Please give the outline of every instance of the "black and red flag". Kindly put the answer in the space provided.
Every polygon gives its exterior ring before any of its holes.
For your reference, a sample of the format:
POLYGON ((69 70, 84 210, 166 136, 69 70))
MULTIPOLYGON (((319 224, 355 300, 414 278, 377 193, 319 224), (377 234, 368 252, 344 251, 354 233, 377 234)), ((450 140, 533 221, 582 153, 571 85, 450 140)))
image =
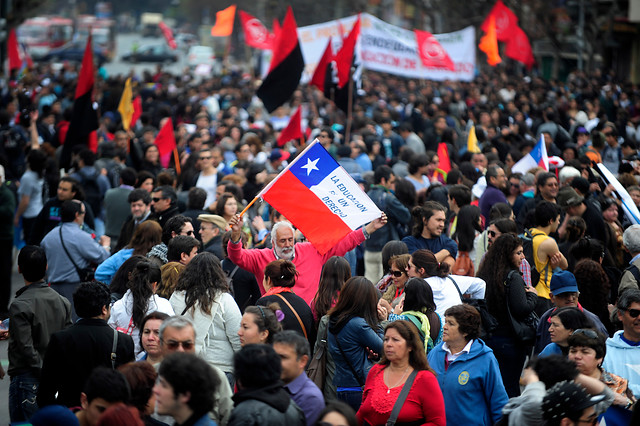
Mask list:
POLYGON ((73 147, 78 145, 82 145, 86 146, 96 153, 97 149, 97 138, 96 131, 99 125, 97 110, 94 106, 93 92, 94 84, 94 69, 92 45, 92 37, 89 33, 80 71, 75 93, 75 97, 72 114, 62 151, 60 163, 61 168, 69 168, 71 161, 71 155, 73 147))
POLYGON ((350 33, 344 40, 342 46, 326 69, 326 76, 324 82, 324 93, 325 97, 333 101, 339 109, 348 114, 349 104, 349 98, 355 98, 359 83, 361 73, 356 52, 356 47, 360 31, 360 17, 359 15, 350 33))
POLYGON ((316 87, 320 90, 324 91, 327 69, 330 65, 334 58, 332 47, 332 40, 330 36, 326 49, 323 54, 323 55, 318 63, 311 80, 309 84, 316 87))
POLYGON ((273 55, 268 74, 257 92, 258 97, 262 100, 264 105, 268 112, 271 112, 285 103, 292 95, 298 86, 304 67, 304 62, 297 34, 297 27, 291 7, 289 6, 281 29, 276 34, 273 46, 273 55))

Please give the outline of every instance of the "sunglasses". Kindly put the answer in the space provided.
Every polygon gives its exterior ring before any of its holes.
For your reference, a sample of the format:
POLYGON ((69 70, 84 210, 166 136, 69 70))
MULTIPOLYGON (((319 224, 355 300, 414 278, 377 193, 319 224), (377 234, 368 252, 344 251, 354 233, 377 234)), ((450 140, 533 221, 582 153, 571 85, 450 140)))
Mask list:
POLYGON ((571 334, 574 335, 584 335, 589 338, 595 339, 599 336, 598 335, 595 330, 587 329, 577 329, 571 334))
POLYGON ((640 309, 628 309, 627 311, 630 317, 634 318, 634 319, 638 317, 640 314, 640 309))
POLYGON ((152 201, 157 203, 158 202, 163 199, 158 197, 153 197, 155 198, 152 198, 152 201))
POLYGON ((391 271, 391 274, 395 277, 400 277, 405 273, 402 271, 391 271))
POLYGON ((212 158, 211 156, 201 156, 200 159, 203 160, 208 160, 212 158))
POLYGON ((190 341, 178 341, 172 340, 166 341, 162 340, 170 350, 175 350, 179 347, 182 346, 184 350, 191 350, 194 346, 194 342, 190 341))
POLYGON ((489 236, 494 237, 496 236, 496 232, 491 230, 488 230, 487 233, 489 236))
POLYGON ((192 236, 194 235, 194 231, 190 230, 191 231, 187 231, 186 234, 188 236, 192 236))

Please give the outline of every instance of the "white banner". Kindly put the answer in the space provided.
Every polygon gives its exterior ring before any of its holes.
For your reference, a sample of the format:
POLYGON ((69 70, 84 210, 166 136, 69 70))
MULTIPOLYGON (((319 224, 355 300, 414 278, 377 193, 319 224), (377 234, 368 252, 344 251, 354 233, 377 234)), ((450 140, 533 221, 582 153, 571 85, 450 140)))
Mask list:
MULTIPOLYGON (((383 72, 404 77, 437 80, 455 80, 470 81, 475 77, 476 60, 475 29, 471 26, 455 32, 442 34, 433 34, 450 56, 456 67, 455 71, 427 68, 423 66, 418 54, 414 32, 387 23, 369 14, 363 13, 361 17, 361 34, 359 42, 361 58, 365 69, 383 72)), ((302 81, 309 81, 330 37, 332 37, 334 52, 338 50, 342 43, 342 38, 348 35, 357 17, 353 16, 297 29, 305 62, 305 71, 302 81)))

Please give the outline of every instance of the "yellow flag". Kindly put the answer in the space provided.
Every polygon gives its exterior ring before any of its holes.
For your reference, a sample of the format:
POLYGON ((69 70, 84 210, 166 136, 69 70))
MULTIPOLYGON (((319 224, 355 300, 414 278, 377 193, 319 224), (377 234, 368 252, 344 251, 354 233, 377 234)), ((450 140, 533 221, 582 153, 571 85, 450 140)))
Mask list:
POLYGON ((467 143, 467 151, 473 153, 480 153, 481 151, 478 142, 475 130, 475 126, 472 126, 470 130, 469 131, 467 143))
POLYGON ((127 78, 124 89, 119 103, 118 110, 121 116, 123 128, 127 131, 129 130, 132 119, 134 113, 134 109, 132 101, 132 97, 131 78, 127 78))

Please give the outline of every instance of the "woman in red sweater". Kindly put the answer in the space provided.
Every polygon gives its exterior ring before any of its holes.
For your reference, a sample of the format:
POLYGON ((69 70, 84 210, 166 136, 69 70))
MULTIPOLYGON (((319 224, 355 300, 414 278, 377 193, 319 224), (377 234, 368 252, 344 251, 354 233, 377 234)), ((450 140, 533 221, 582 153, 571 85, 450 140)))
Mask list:
POLYGON ((397 425, 446 425, 444 400, 436 378, 428 363, 422 343, 413 325, 405 320, 399 320, 386 325, 384 337, 384 352, 380 362, 371 368, 366 381, 363 396, 363 402, 357 414, 358 419, 362 424, 377 425, 385 425, 389 418, 403 385, 413 370, 417 370, 417 374, 396 421, 397 425))

